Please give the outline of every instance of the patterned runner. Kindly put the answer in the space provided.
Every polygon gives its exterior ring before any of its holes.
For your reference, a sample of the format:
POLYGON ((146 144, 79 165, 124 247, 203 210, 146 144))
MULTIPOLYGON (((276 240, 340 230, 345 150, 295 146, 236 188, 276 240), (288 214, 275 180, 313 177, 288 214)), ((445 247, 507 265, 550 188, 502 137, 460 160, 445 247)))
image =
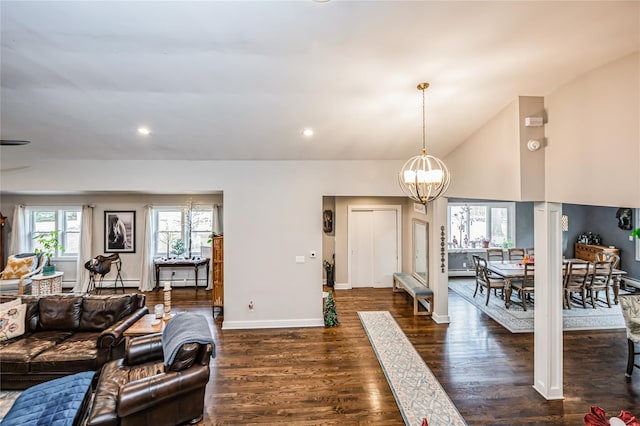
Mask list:
POLYGON ((427 419, 429 426, 466 425, 466 423, 440 384, 391 315, 388 311, 363 311, 358 314, 390 386, 406 424, 411 425, 421 425, 423 417, 427 419))

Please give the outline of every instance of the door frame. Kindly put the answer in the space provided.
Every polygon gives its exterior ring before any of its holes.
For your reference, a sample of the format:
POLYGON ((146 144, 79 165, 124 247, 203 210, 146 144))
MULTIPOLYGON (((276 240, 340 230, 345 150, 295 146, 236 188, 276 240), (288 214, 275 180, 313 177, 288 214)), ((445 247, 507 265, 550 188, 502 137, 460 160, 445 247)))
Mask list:
POLYGON ((347 270, 348 276, 347 289, 352 289, 352 266, 351 262, 352 254, 352 232, 353 227, 351 226, 353 218, 352 213, 359 211, 375 211, 392 210, 396 212, 396 237, 397 251, 396 268, 398 272, 401 271, 402 259, 402 223, 403 219, 402 214, 402 205, 348 205, 347 208, 348 213, 347 216, 348 238, 347 245, 347 270))

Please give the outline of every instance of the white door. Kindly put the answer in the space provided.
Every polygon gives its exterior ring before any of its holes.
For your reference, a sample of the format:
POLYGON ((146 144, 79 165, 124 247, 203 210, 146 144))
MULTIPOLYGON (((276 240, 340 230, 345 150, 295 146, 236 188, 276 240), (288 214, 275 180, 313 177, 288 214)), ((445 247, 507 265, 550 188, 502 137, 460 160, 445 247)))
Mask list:
POLYGON ((398 215, 396 210, 354 210, 352 213, 350 226, 352 230, 350 234, 351 242, 351 287, 392 287, 393 273, 398 271, 398 240, 397 225, 398 215))

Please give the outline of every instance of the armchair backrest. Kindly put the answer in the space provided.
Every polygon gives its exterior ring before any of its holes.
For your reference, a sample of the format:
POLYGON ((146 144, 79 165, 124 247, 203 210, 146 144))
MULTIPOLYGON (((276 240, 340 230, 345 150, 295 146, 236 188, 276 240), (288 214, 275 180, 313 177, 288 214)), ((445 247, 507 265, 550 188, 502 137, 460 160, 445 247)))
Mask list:
POLYGON ((627 338, 637 343, 640 343, 640 295, 634 295, 620 295, 619 300, 623 315, 626 324, 627 338))

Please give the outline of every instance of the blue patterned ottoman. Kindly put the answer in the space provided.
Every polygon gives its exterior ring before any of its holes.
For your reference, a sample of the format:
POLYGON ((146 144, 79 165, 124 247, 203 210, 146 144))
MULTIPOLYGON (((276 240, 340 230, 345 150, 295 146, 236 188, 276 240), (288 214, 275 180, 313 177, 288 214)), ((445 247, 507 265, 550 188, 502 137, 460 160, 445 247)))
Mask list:
POLYGON ((0 424, 4 426, 23 425, 58 426, 75 425, 80 424, 84 415, 85 407, 91 399, 91 385, 95 372, 91 371, 63 377, 39 384, 25 390, 16 400, 14 404, 0 424))

